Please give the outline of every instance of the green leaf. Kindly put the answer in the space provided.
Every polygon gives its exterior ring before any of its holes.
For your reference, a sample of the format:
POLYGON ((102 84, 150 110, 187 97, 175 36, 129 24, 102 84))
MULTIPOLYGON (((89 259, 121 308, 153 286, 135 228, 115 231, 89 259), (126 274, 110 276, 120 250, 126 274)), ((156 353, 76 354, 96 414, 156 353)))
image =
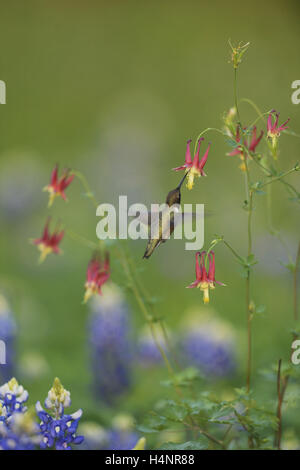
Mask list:
POLYGON ((241 145, 240 143, 235 141, 235 140, 228 138, 227 137, 226 141, 229 146, 233 148, 236 148, 240 146, 241 145))
POLYGON ((151 415, 147 416, 146 421, 145 419, 145 424, 140 425, 136 428, 142 433, 155 433, 163 430, 167 428, 168 426, 167 418, 163 416, 158 415, 160 414, 151 413, 151 415))
POLYGON ((194 382, 199 381, 202 377, 199 370, 193 367, 189 367, 174 375, 174 377, 170 379, 162 381, 161 384, 168 387, 176 385, 182 387, 190 387, 194 382))
POLYGON ((188 414, 188 410, 186 409, 182 403, 177 403, 172 400, 165 400, 163 404, 163 411, 164 415, 168 420, 178 422, 182 422, 186 418, 188 414))
POLYGON ((204 450, 208 449, 209 445, 208 439, 204 436, 201 436, 198 441, 189 441, 179 444, 180 443, 175 443, 169 442, 162 444, 159 450, 204 450))

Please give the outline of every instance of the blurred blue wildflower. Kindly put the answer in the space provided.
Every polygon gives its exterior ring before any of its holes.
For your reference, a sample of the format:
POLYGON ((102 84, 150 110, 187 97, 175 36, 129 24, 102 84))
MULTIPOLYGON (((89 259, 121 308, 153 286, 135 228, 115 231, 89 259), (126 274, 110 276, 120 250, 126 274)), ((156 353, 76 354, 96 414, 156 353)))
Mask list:
POLYGON ((81 450, 100 450, 107 449, 108 443, 108 432, 101 426, 97 422, 87 421, 79 425, 79 431, 84 437, 84 441, 77 447, 81 450))
POLYGON ((14 374, 15 364, 15 348, 16 328, 16 324, 7 302, 4 297, 0 294, 0 339, 5 346, 5 364, 0 363, 0 379, 5 382, 9 380, 14 374))
POLYGON ((108 432, 108 446, 106 450, 130 450, 134 448, 137 443, 139 439, 139 435, 133 430, 134 426, 134 421, 131 416, 122 414, 115 417, 112 424, 112 428, 108 432))
POLYGON ((70 406, 71 403, 70 394, 62 385, 58 378, 55 378, 52 388, 51 388, 45 401, 45 406, 50 412, 44 410, 38 401, 36 405, 36 409, 40 422, 40 433, 42 437, 40 445, 41 449, 54 448, 57 450, 72 450, 71 444, 81 444, 84 438, 85 437, 76 434, 79 421, 82 415, 82 410, 80 409, 76 412, 72 414, 65 414, 65 408, 70 406))
POLYGON ((233 330, 229 325, 219 320, 211 313, 207 315, 199 315, 193 316, 191 322, 187 321, 187 327, 183 337, 181 345, 186 362, 198 368, 206 377, 213 378, 221 378, 233 374, 236 368, 235 345, 233 330))
POLYGON ((126 391, 131 386, 132 352, 131 329, 128 308, 126 303, 120 290, 117 286, 112 284, 103 286, 103 296, 98 296, 93 299, 91 315, 89 323, 89 342, 91 354, 91 360, 93 376, 93 386, 96 397, 102 400, 108 404, 112 404, 116 398, 126 391))
POLYGON ((38 447, 40 440, 38 425, 34 419, 34 413, 32 409, 23 413, 16 412, 12 414, 7 422, 1 421, 0 424, 0 450, 34 450, 38 447))
POLYGON ((37 182, 41 181, 43 173, 38 156, 29 154, 23 151, 19 152, 14 150, 2 155, 2 161, 0 179, 0 207, 1 215, 7 223, 16 224, 24 223, 24 220, 29 217, 42 202, 40 195, 40 188, 37 182))
POLYGON ((11 380, 0 387, 0 421, 1 421, 7 424, 9 422, 9 418, 15 413, 25 412, 27 408, 24 403, 28 400, 28 392, 19 384, 15 378, 12 378, 11 380))
MULTIPOLYGON (((143 328, 139 335, 137 345, 137 358, 140 365, 144 367, 150 367, 161 364, 163 362, 161 354, 154 340, 148 327, 143 328)), ((167 350, 164 339, 159 331, 157 331, 156 334, 158 340, 161 346, 165 351, 167 355, 167 350)))

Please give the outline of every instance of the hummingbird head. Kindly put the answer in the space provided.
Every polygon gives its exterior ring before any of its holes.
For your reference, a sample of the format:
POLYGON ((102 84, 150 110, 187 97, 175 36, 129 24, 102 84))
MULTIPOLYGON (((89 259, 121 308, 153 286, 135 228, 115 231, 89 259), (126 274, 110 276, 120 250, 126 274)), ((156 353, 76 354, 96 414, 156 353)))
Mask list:
POLYGON ((177 187, 169 192, 166 199, 166 203, 170 206, 174 205, 175 204, 180 204, 181 200, 181 194, 180 190, 183 183, 188 173, 187 171, 177 187))

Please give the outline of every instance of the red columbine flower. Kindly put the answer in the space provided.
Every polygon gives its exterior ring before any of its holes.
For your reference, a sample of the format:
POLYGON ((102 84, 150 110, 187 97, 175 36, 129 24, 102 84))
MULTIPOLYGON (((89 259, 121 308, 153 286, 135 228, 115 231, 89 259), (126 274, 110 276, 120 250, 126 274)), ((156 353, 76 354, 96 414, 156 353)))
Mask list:
MULTIPOLYGON (((251 135, 250 142, 245 139, 244 140, 243 145, 248 149, 249 153, 255 153, 256 148, 261 140, 263 136, 264 132, 262 130, 259 136, 258 138, 257 135, 257 129, 255 125, 252 130, 251 135)), ((233 156, 237 155, 241 158, 242 162, 240 166, 241 170, 245 172, 246 168, 244 161, 246 157, 247 159, 247 153, 245 153, 243 147, 241 146, 237 146, 232 152, 228 153, 229 156, 233 156)), ((240 126, 237 126, 236 134, 235 139, 236 142, 239 143, 241 142, 240 130, 240 126)))
POLYGON ((38 248, 41 252, 39 262, 43 262, 49 253, 53 253, 57 254, 61 253, 59 245, 64 235, 64 231, 60 231, 60 232, 56 229, 51 236, 49 232, 49 225, 50 219, 48 219, 45 225, 43 232, 42 237, 37 239, 34 239, 33 242, 38 248))
POLYGON ((73 180, 75 175, 70 174, 70 170, 65 169, 62 174, 62 175, 59 179, 58 174, 58 165, 56 165, 52 172, 50 184, 45 187, 44 190, 49 192, 49 199, 48 208, 52 205, 54 200, 57 196, 61 196, 65 201, 66 199, 65 190, 70 184, 73 180))
POLYGON ((268 117, 267 126, 267 131, 268 137, 270 137, 273 141, 279 137, 281 132, 286 129, 287 129, 287 123, 289 122, 290 118, 280 126, 278 126, 279 114, 274 110, 272 110, 269 115, 268 117), (274 123, 273 122, 273 114, 274 112, 276 117, 274 123))
POLYGON ((206 176, 204 169, 208 156, 210 146, 210 142, 204 155, 200 160, 199 156, 201 143, 204 138, 199 138, 198 145, 196 153, 192 161, 190 147, 191 140, 187 141, 187 146, 185 158, 185 164, 179 167, 174 168, 173 170, 177 171, 185 169, 188 173, 187 180, 187 187, 190 191, 193 187, 194 181, 195 176, 206 176))
POLYGON ((102 285, 107 282, 110 276, 110 272, 109 257, 107 253, 104 262, 103 262, 98 254, 91 259, 88 265, 87 272, 85 287, 86 291, 84 297, 84 303, 87 302, 92 295, 97 294, 102 295, 101 289, 102 285))
POLYGON ((191 288, 199 287, 203 292, 203 297, 204 303, 209 303, 209 289, 215 289, 215 282, 223 286, 226 285, 215 280, 215 256, 213 251, 208 254, 209 264, 208 274, 205 266, 206 252, 204 251, 202 252, 196 252, 196 280, 191 284, 186 287, 191 288))

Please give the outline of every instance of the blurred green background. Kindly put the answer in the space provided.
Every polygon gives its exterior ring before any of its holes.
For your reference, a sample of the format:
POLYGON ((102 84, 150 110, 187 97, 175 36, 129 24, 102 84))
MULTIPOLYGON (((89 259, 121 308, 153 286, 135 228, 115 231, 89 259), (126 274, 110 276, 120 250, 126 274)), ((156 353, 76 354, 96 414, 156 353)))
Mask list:
MULTIPOLYGON (((119 194, 128 194, 130 202, 163 202, 168 191, 177 185, 179 175, 169 170, 183 163, 186 139, 196 137, 205 127, 221 127, 223 113, 233 105, 233 77, 228 40, 250 42, 251 46, 239 71, 239 97, 252 98, 264 112, 273 108, 280 111, 282 121, 291 118, 290 128, 300 133, 300 107, 291 103, 291 83, 300 78, 299 31, 299 1, 210 2, 192 1, 54 1, 50 2, 29 0, 25 2, 0 2, 0 77, 7 85, 7 104, 1 106, 0 171, 1 214, 0 287, 12 305, 19 325, 18 356, 39 353, 49 366, 44 374, 25 384, 30 390, 32 402, 45 397, 54 376, 59 376, 67 389, 71 390, 74 408, 83 407, 88 418, 96 409, 88 388, 91 380, 86 341, 87 306, 82 305, 86 266, 91 254, 88 249, 65 237, 62 246, 65 255, 49 257, 43 265, 37 266, 38 252, 27 240, 39 236, 48 213, 80 234, 94 240, 97 219, 77 180, 67 190, 69 203, 57 199, 51 211, 47 210, 47 197, 41 190, 49 181, 50 173, 55 163, 80 170, 87 176, 100 202, 116 202, 119 194)), ((268 234, 266 218, 266 198, 262 196, 255 199, 254 232, 254 251, 259 261, 252 286, 255 303, 267 305, 265 313, 253 322, 254 368, 256 372, 279 358, 288 359, 291 340, 289 330, 292 324, 292 277, 280 262, 287 262, 287 255, 277 240, 268 234)), ((206 138, 212 145, 206 169, 208 174, 189 193, 184 187, 182 202, 204 203, 213 214, 207 221, 205 231, 206 247, 215 233, 223 234, 239 252, 247 254, 246 213, 241 209, 244 198, 244 181, 236 158, 226 157, 228 150, 221 135, 211 133, 206 138)), ((141 260, 146 242, 138 241, 130 245, 139 268, 145 268, 140 277, 152 294, 160 299, 157 307, 171 329, 184 321, 185 312, 192 308, 203 308, 200 291, 184 289, 194 278, 194 253, 185 251, 181 241, 169 241, 149 261, 141 260)), ((212 295, 211 307, 237 330, 240 352, 240 373, 234 384, 243 386, 246 345, 244 283, 237 265, 224 246, 216 249, 217 279, 227 283, 227 288, 217 288, 212 295)), ((279 228, 294 258, 299 237, 299 207, 288 200, 288 195, 279 183, 273 186, 273 209, 274 227, 279 228)), ((120 410, 142 414, 163 391, 148 386, 166 374, 161 371, 139 373, 135 391, 128 395, 109 413, 113 414, 120 410)), ((281 140, 280 167, 288 169, 299 160, 299 138, 282 135, 281 140)), ((112 258, 112 280, 123 286, 126 278, 118 262, 112 258)), ((240 106, 243 122, 251 123, 256 117, 255 111, 245 103, 240 106)), ((134 300, 130 298, 135 326, 142 327, 143 320, 134 300)), ((288 180, 299 188, 299 178, 297 173, 288 180)), ((259 386, 260 376, 255 372, 253 384, 259 386)))

